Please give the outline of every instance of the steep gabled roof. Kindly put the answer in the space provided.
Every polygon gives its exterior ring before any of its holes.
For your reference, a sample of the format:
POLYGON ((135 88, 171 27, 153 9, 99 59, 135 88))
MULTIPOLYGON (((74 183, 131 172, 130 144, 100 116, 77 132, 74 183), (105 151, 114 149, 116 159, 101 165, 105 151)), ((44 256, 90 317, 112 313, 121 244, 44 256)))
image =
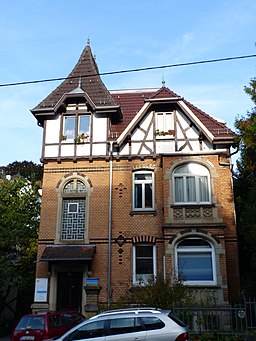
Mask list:
MULTIPOLYGON (((120 136, 128 126, 132 127, 133 125, 131 122, 140 111, 145 103, 157 103, 176 102, 183 110, 186 109, 188 115, 194 115, 195 119, 194 121, 198 128, 204 127, 206 132, 210 132, 207 135, 209 139, 217 141, 218 140, 232 141, 235 135, 224 123, 212 117, 189 102, 185 100, 167 87, 163 87, 159 89, 126 90, 114 91, 110 92, 116 103, 120 104, 123 114, 123 122, 111 126, 111 132, 114 137, 120 136), (200 124, 196 123, 200 122, 200 124)), ((142 116, 143 112, 141 112, 142 116)))
POLYGON ((87 44, 80 57, 77 63, 71 72, 65 80, 40 103, 32 110, 33 115, 38 111, 42 110, 53 109, 64 94, 81 94, 85 93, 87 98, 90 98, 93 103, 95 107, 108 107, 117 106, 113 98, 105 86, 100 77, 98 67, 93 56, 89 44, 87 44))

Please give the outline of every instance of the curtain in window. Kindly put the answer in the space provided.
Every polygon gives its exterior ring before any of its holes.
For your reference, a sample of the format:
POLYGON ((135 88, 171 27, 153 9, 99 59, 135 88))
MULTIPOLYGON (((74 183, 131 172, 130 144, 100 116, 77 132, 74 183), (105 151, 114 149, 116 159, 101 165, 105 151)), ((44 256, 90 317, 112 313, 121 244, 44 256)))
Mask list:
POLYGON ((209 195, 208 178, 205 176, 199 176, 199 185, 200 197, 200 201, 203 202, 208 202, 209 200, 209 195))
POLYGON ((178 269, 179 275, 183 281, 212 281, 213 279, 212 257, 211 252, 201 252, 203 253, 195 252, 178 252, 178 269))
POLYGON ((184 186, 183 177, 175 177, 175 202, 183 202, 185 201, 184 194, 184 186))
POLYGON ((186 202, 196 202, 196 190, 195 177, 188 176, 187 178, 186 176, 186 184, 187 198, 186 202))

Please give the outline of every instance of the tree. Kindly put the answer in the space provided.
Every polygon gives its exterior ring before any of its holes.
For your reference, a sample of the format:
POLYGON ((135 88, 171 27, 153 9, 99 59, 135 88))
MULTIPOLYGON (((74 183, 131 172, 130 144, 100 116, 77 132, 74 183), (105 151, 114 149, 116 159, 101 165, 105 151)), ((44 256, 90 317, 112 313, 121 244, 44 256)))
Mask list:
POLYGON ((10 163, 6 166, 1 166, 0 169, 0 177, 5 177, 6 175, 17 176, 21 176, 31 181, 38 181, 42 180, 43 174, 43 166, 39 164, 36 164, 31 161, 24 161, 20 162, 17 161, 10 163))
POLYGON ((25 309, 32 303, 35 272, 35 264, 37 248, 37 241, 39 224, 40 202, 40 198, 38 193, 39 185, 20 177, 13 180, 0 179, 0 276, 1 280, 0 293, 0 316, 4 309, 11 309, 10 298, 18 303, 22 301, 21 307, 25 309), (14 292, 18 293, 13 297, 14 292), (9 295, 12 291, 12 296, 9 295))
POLYGON ((238 171, 235 175, 235 197, 237 216, 237 224, 240 249, 240 254, 242 285, 249 295, 255 294, 256 286, 255 280, 256 272, 256 218, 255 214, 256 210, 256 77, 249 82, 249 87, 245 87, 245 91, 251 98, 255 106, 252 109, 245 117, 236 118, 235 125, 237 131, 238 141, 240 148, 240 157, 237 163, 238 171))

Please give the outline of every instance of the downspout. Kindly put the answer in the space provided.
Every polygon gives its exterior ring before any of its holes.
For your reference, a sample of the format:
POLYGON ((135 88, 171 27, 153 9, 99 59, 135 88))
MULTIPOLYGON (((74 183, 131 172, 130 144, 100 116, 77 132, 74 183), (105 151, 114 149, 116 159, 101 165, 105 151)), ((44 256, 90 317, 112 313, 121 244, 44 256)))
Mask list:
POLYGON ((108 263, 107 284, 107 300, 108 308, 110 307, 111 295, 111 249, 112 229, 112 191, 113 171, 113 162, 112 158, 113 152, 113 141, 110 141, 109 156, 110 154, 110 166, 109 187, 109 202, 108 223, 108 263))

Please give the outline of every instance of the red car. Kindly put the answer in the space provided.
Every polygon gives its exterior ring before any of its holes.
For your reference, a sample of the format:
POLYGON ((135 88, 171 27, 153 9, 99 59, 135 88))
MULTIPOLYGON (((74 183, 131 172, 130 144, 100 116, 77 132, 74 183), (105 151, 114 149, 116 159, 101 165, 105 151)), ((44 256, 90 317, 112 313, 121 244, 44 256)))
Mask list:
POLYGON ((73 327, 81 322, 85 319, 83 315, 75 311, 65 311, 63 312, 43 312, 25 315, 22 317, 14 330, 11 336, 11 341, 40 341, 58 336, 60 336, 73 327))

